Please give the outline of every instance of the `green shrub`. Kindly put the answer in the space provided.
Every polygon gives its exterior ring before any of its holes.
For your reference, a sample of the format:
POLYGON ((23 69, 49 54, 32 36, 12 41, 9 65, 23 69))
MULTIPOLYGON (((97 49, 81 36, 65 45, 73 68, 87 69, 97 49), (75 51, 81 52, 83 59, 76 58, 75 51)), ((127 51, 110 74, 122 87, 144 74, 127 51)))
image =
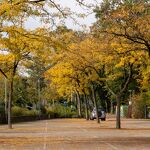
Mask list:
POLYGON ((26 116, 35 116, 39 115, 39 111, 35 110, 26 110, 23 115, 26 116))
POLYGON ((41 106, 40 110, 42 114, 46 114, 47 111, 45 107, 43 106, 41 106))
POLYGON ((132 117, 135 118, 144 118, 145 116, 145 102, 144 98, 140 95, 135 95, 137 96, 132 97, 132 117))
MULTIPOLYGON (((77 112, 74 110, 73 112, 70 107, 64 107, 64 106, 60 104, 56 104, 56 105, 52 107, 44 108, 42 114, 46 114, 46 115, 50 117, 48 118, 73 118, 78 117, 77 112)), ((13 116, 17 117, 18 116, 35 116, 39 115, 39 111, 35 110, 28 110, 27 108, 23 108, 18 106, 14 106, 13 108, 12 106, 12 112, 13 116)))
POLYGON ((27 108, 23 108, 18 106, 14 106, 13 108, 12 106, 12 115, 15 116, 35 116, 39 114, 40 113, 36 110, 28 110, 27 108))
POLYGON ((55 106, 47 108, 47 114, 55 118, 73 118, 78 116, 76 111, 74 110, 73 112, 70 107, 64 107, 63 105, 59 104, 55 104, 55 106))
POLYGON ((51 107, 47 108, 46 109, 46 116, 47 114, 49 118, 54 118, 55 116, 55 115, 51 107))
POLYGON ((24 111, 26 111, 22 108, 17 106, 13 106, 15 107, 12 107, 12 115, 15 116, 22 116, 24 111))

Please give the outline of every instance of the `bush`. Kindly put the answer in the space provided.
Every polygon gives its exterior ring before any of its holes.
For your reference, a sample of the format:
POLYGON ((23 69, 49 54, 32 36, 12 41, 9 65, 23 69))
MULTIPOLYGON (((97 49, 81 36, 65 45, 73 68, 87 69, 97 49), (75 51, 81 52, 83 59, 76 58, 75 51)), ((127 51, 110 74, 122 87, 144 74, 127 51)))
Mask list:
POLYGON ((12 115, 16 117, 19 116, 36 116, 40 113, 36 110, 28 110, 27 108, 17 107, 19 106, 16 106, 12 107, 12 115))
POLYGON ((55 115, 52 109, 52 107, 48 107, 50 108, 46 108, 46 115, 48 115, 48 118, 55 118, 55 115))
MULTIPOLYGON (((46 108, 41 108, 45 111, 41 111, 41 113, 49 117, 50 118, 74 118, 78 116, 76 111, 74 110, 73 112, 70 107, 64 107, 63 105, 59 104, 55 104, 55 106, 46 108)), ((23 108, 18 106, 14 106, 13 108, 12 106, 12 113, 13 117, 26 116, 38 116, 40 112, 36 110, 28 110, 27 108, 23 108)))
POLYGON ((39 111, 35 110, 27 110, 24 112, 24 116, 35 116, 39 115, 39 111))
POLYGON ((40 111, 42 114, 46 114, 47 111, 45 107, 43 106, 41 106, 40 111))
POLYGON ((47 114, 55 118, 72 118, 77 117, 77 112, 74 110, 73 112, 70 107, 64 107, 63 105, 59 104, 55 104, 55 106, 47 108, 47 114))
POLYGON ((132 117, 135 118, 144 118, 145 116, 145 102, 144 98, 140 95, 135 95, 137 96, 132 97, 132 117))

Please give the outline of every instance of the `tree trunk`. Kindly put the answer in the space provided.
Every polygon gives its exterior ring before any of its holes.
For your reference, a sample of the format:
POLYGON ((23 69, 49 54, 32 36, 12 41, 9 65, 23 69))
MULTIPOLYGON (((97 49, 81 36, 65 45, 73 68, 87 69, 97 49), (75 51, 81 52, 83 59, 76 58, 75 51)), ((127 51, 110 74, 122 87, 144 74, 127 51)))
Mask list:
POLYGON ((111 100, 111 111, 110 111, 112 115, 114 113, 113 102, 113 100, 111 100))
POLYGON ((8 111, 7 109, 8 105, 8 101, 7 90, 7 78, 5 78, 5 101, 4 99, 5 103, 5 116, 7 121, 8 117, 7 119, 8 115, 7 117, 8 112, 7 114, 8 111))
POLYGON ((85 108, 85 114, 86 120, 89 120, 88 107, 87 99, 85 94, 84 95, 85 108))
POLYGON ((10 82, 10 90, 9 94, 8 107, 8 128, 11 129, 12 129, 12 106, 13 92, 13 77, 10 82))
POLYGON ((117 108, 116 121, 116 128, 119 129, 121 128, 120 113, 120 109, 121 97, 120 95, 119 95, 115 98, 117 98, 117 108))
POLYGON ((92 88, 92 95, 95 107, 96 111, 96 115, 97 123, 101 123, 100 122, 98 114, 98 110, 96 98, 96 94, 93 86, 92 88))
POLYGON ((105 110, 107 114, 108 112, 108 105, 106 100, 105 102, 105 110))
POLYGON ((81 113, 81 101, 80 96, 78 91, 76 92, 77 94, 77 101, 78 111, 78 115, 81 119, 82 114, 81 113))
POLYGON ((38 79, 37 82, 37 86, 38 98, 38 106, 39 104, 38 108, 40 112, 41 109, 41 94, 40 83, 40 79, 38 79))

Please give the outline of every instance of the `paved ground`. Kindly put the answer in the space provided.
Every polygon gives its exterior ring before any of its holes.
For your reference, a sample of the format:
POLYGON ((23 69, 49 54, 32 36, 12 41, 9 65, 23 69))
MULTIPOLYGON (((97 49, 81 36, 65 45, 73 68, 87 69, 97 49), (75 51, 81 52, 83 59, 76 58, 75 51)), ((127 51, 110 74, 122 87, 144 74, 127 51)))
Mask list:
POLYGON ((107 121, 100 122, 102 123, 97 125, 96 121, 87 121, 83 119, 60 119, 48 120, 32 122, 15 124, 12 130, 7 129, 7 126, 3 125, 0 126, 0 150, 150 150, 150 120, 144 120, 122 119, 122 130, 115 129, 115 118, 108 118, 107 121))

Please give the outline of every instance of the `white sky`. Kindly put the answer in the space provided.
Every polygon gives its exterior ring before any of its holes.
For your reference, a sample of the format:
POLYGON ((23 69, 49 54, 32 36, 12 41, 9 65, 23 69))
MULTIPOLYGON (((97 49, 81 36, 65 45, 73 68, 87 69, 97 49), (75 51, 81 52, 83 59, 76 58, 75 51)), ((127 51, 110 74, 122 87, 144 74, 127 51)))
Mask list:
MULTIPOLYGON (((60 4, 60 5, 64 7, 68 7, 73 11, 77 13, 87 13, 87 9, 84 7, 80 7, 78 3, 74 0, 55 0, 55 2, 60 4)), ((78 22, 82 25, 86 25, 88 27, 92 25, 92 23, 94 23, 96 21, 95 16, 93 13, 87 16, 87 17, 83 19, 84 18, 76 18, 78 22)), ((42 24, 38 20, 34 18, 30 18, 26 24, 26 28, 28 29, 32 29, 42 26, 42 24)), ((66 22, 66 26, 69 28, 71 28, 75 30, 82 30, 82 27, 76 24, 76 26, 72 19, 71 20, 70 18, 65 21, 66 22)), ((85 2, 87 1, 88 4, 92 3, 96 4, 95 1, 95 0, 85 0, 85 2)), ((98 3, 102 2, 100 1, 102 0, 97 0, 98 3)))

